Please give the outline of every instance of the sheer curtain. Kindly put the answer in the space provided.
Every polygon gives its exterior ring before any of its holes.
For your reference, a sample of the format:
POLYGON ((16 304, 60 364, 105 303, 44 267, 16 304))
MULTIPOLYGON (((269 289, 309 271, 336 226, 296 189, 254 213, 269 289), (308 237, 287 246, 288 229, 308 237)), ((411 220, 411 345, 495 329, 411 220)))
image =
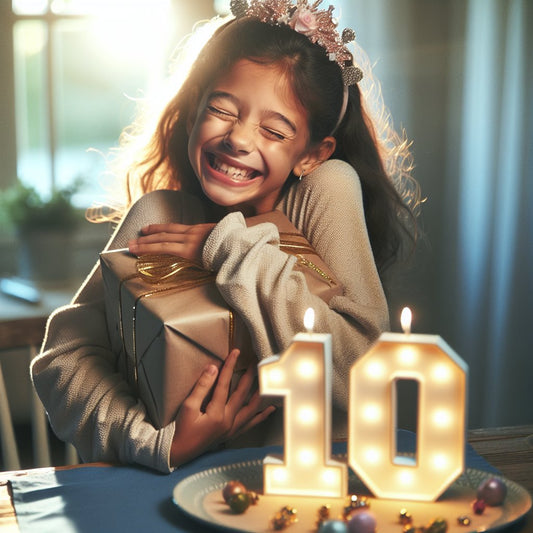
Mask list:
POLYGON ((398 312, 405 303, 413 307, 415 319, 414 331, 440 334, 470 365, 469 427, 533 423, 533 3, 528 0, 373 0, 342 1, 341 27, 352 26, 375 66, 375 71, 382 82, 384 95, 399 128, 404 126, 413 144, 417 178, 426 197, 422 221, 426 235, 409 270, 393 292, 391 311, 393 329, 398 329, 398 312))
POLYGON ((479 393, 484 407, 478 414, 482 423, 492 425, 507 422, 533 421, 533 279, 533 221, 531 210, 533 203, 533 134, 533 68, 532 5, 528 0, 500 1, 475 0, 468 3, 465 43, 465 81, 463 91, 463 113, 458 185, 457 282, 462 303, 456 325, 458 333, 465 341, 465 348, 475 356, 473 371, 478 369, 484 377, 479 393))

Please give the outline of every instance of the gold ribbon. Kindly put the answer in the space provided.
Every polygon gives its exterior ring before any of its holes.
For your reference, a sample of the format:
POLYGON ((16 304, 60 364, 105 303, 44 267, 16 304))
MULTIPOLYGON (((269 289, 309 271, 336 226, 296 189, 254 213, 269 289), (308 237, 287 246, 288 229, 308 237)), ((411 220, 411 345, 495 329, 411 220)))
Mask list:
POLYGON ((316 255, 316 251, 312 247, 301 234, 293 233, 286 233, 280 232, 280 250, 297 257, 297 264, 312 270, 326 282, 330 286, 336 285, 335 281, 323 270, 314 263, 302 255, 316 255))
MULTIPOLYGON (((186 290, 215 280, 216 274, 204 269, 198 262, 171 255, 162 254, 160 255, 143 255, 138 258, 136 265, 138 275, 146 282, 155 285, 180 282, 180 289, 186 290)), ((300 234, 286 233, 280 233, 280 249, 286 253, 296 256, 299 264, 312 270, 330 285, 335 285, 335 281, 316 265, 302 255, 316 255, 315 251, 300 234)))
POLYGON ((200 284, 207 283, 215 279, 215 273, 205 270, 201 265, 194 261, 171 255, 143 255, 138 258, 136 264, 137 271, 141 279, 151 284, 156 285, 167 283, 177 283, 184 284, 183 289, 189 286, 197 286, 200 284))

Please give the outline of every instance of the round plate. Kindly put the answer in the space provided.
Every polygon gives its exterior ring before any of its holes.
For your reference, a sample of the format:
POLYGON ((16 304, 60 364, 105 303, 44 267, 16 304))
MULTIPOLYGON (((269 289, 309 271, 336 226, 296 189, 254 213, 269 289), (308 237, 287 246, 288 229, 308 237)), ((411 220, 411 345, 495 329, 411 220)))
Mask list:
MULTIPOLYGON (((255 533, 272 531, 270 524, 271 517, 284 506, 288 505, 297 509, 298 521, 287 528, 288 533, 305 532, 316 532, 317 511, 322 505, 330 504, 331 519, 341 517, 345 499, 262 495, 263 475, 263 460, 231 464, 202 471, 181 480, 173 489, 173 500, 178 507, 192 518, 223 530, 255 533), (250 490, 256 491, 260 497, 257 505, 251 507, 242 515, 233 514, 223 500, 221 492, 225 484, 231 480, 239 480, 250 490)), ((532 505, 531 496, 523 487, 500 476, 474 469, 467 469, 435 503, 374 499, 356 476, 350 470, 349 493, 368 496, 370 500, 370 509, 377 518, 377 530, 381 533, 397 533, 403 531, 398 519, 400 509, 405 508, 413 516, 413 526, 425 526, 435 517, 445 518, 448 523, 448 533, 463 533, 471 531, 493 531, 506 526, 519 519, 527 513, 532 505), (482 481, 491 477, 498 477, 507 485, 507 495, 503 506, 487 507, 482 515, 473 514, 471 505, 476 496, 476 489, 482 481), (458 524, 457 517, 467 515, 471 521, 470 526, 466 527, 458 524)))

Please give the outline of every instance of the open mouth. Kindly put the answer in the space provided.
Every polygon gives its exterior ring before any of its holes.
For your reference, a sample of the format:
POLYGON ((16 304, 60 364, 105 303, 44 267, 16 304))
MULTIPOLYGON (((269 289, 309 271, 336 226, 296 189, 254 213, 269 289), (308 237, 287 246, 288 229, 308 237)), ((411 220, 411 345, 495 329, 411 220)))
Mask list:
POLYGON ((248 167, 239 167, 231 165, 215 156, 214 154, 208 153, 207 158, 210 166, 216 171, 226 175, 232 180, 238 182, 245 182, 251 180, 259 175, 259 172, 248 167))

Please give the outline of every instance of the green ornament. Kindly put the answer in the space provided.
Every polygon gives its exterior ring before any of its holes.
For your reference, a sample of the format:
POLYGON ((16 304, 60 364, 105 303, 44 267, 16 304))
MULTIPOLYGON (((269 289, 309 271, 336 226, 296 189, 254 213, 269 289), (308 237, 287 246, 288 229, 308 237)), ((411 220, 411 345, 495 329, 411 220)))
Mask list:
POLYGON ((250 495, 247 493, 238 493, 231 496, 228 502, 230 508, 233 513, 238 514, 243 514, 247 510, 250 505, 251 501, 250 495))

